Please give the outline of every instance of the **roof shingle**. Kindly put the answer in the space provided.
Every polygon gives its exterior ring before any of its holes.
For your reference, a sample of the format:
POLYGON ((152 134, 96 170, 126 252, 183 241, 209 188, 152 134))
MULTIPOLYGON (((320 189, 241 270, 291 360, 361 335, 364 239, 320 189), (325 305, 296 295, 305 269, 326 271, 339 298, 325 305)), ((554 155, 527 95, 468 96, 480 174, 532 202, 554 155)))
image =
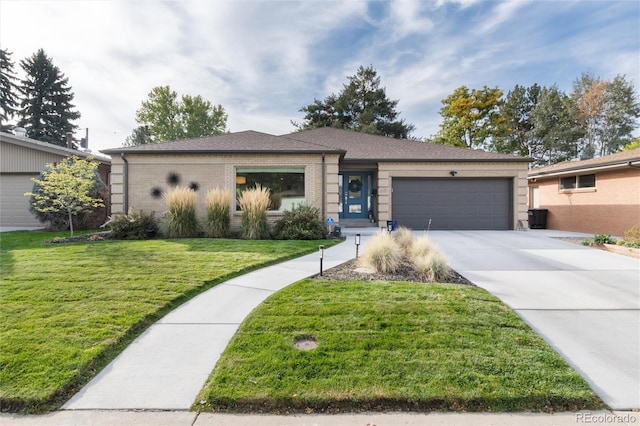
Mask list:
POLYGON ((532 169, 529 173, 529 177, 537 177, 553 173, 577 171, 596 167, 600 167, 620 165, 624 165, 630 162, 636 162, 640 161, 640 148, 622 152, 586 160, 576 161, 567 161, 548 166, 532 169))

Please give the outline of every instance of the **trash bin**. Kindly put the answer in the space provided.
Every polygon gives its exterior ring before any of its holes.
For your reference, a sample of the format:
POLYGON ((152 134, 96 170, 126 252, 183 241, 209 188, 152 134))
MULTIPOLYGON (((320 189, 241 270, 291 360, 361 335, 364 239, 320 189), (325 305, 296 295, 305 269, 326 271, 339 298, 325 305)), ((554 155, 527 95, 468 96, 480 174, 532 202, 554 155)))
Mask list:
POLYGON ((390 220, 392 221, 387 221, 387 231, 390 232, 395 231, 397 227, 397 221, 395 220, 390 220))
POLYGON ((528 223, 530 229, 546 229, 546 222, 548 211, 548 209, 528 209, 528 223))

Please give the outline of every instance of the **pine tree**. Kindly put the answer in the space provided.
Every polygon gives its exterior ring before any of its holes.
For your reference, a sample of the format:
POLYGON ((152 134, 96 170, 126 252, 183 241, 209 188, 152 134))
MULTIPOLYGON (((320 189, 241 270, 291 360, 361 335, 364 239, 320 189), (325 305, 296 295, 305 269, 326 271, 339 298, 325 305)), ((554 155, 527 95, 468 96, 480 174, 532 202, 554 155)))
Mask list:
POLYGON ((7 50, 9 49, 0 49, 0 131, 8 131, 12 127, 7 124, 8 120, 14 116, 17 110, 18 102, 17 98, 18 88, 15 82, 17 79, 14 72, 14 64, 11 60, 12 53, 7 50))
POLYGON ((391 100, 387 97, 385 88, 380 86, 380 80, 375 69, 371 66, 366 68, 360 66, 355 76, 348 77, 349 83, 343 86, 343 90, 337 95, 331 94, 322 101, 315 99, 313 104, 302 107, 300 111, 306 113, 302 123, 292 122, 298 130, 330 126, 402 139, 406 139, 415 128, 412 124, 406 123, 404 119, 398 119, 399 113, 396 109, 399 100, 391 100))
POLYGON ((74 110, 75 106, 71 103, 74 97, 66 77, 45 53, 43 49, 39 49, 36 53, 20 62, 26 76, 22 81, 20 91, 22 95, 19 113, 20 118, 18 125, 25 128, 29 137, 38 140, 62 146, 66 145, 65 139, 67 132, 72 132, 79 127, 71 122, 80 118, 80 113, 74 110))

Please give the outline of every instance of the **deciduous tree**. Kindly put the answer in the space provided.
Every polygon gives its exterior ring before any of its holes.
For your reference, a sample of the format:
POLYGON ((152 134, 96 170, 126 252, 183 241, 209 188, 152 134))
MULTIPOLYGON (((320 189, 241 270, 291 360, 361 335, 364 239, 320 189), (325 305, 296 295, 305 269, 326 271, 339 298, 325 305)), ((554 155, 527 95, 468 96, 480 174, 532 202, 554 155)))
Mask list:
POLYGON ((493 88, 484 87, 480 90, 474 89, 470 90, 465 86, 461 86, 446 98, 442 100, 443 106, 439 112, 443 119, 437 139, 448 145, 470 148, 488 148, 492 139, 498 132, 499 126, 504 122, 504 118, 500 115, 500 104, 503 91, 497 87, 493 88))
POLYGON ((192 97, 184 94, 179 100, 177 92, 171 90, 169 86, 160 86, 152 89, 147 100, 143 101, 141 107, 136 114, 136 120, 139 125, 127 139, 125 145, 137 145, 147 143, 152 143, 220 134, 226 131, 227 114, 221 105, 215 105, 199 96, 192 97))
POLYGON ((583 145, 580 156, 588 158, 605 155, 619 151, 625 144, 631 141, 633 131, 637 126, 636 120, 640 115, 640 105, 636 100, 635 89, 631 82, 627 82, 624 76, 617 75, 612 81, 601 80, 588 73, 584 73, 574 83, 571 99, 576 104, 576 118, 584 133, 583 145))
POLYGON ((76 156, 72 156, 55 164, 47 164, 39 177, 32 179, 35 183, 32 191, 24 194, 30 197, 30 204, 35 215, 40 221, 60 220, 61 217, 66 218, 72 237, 74 231, 73 218, 79 215, 90 212, 96 208, 104 206, 104 202, 97 194, 106 187, 97 173, 98 163, 90 158, 82 159, 76 156))

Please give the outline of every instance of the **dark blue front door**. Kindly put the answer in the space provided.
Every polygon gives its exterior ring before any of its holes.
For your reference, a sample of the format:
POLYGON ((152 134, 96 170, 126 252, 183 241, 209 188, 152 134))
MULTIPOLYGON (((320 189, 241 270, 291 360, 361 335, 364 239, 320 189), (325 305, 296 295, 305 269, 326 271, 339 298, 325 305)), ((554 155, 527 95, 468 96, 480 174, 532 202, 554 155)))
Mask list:
POLYGON ((369 218, 369 192, 368 183, 371 173, 365 172, 344 172, 342 175, 342 211, 341 218, 369 218))

